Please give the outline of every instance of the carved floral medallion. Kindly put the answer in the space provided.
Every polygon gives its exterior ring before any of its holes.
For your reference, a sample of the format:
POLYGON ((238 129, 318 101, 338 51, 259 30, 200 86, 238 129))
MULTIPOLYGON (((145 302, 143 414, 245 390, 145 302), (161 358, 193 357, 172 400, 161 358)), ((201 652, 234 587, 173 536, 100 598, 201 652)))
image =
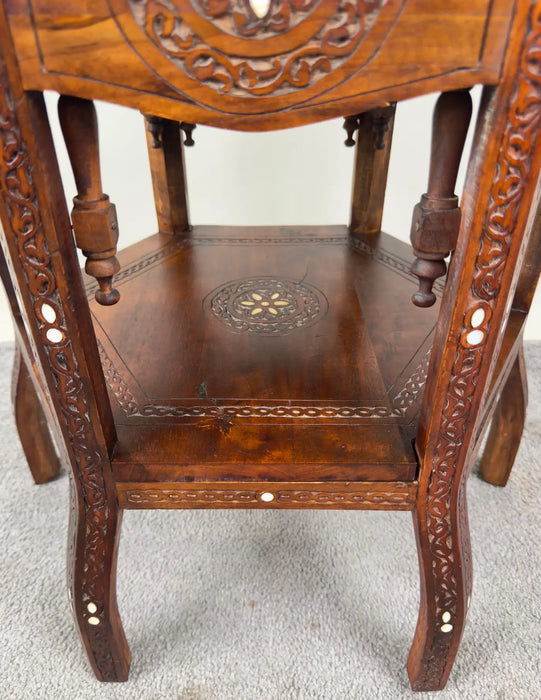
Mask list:
POLYGON ((323 292, 310 285, 281 278, 270 277, 244 279, 226 283, 211 293, 206 300, 206 306, 216 318, 236 333, 253 333, 263 335, 286 335, 300 328, 311 325, 324 316, 328 308, 328 302, 323 292))

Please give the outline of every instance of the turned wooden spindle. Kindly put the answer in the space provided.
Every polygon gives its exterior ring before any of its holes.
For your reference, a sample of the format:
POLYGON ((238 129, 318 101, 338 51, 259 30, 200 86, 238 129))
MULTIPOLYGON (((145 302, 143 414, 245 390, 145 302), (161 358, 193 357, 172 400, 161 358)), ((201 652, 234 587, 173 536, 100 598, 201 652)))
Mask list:
POLYGON ((455 249, 460 225, 461 216, 458 199, 454 192, 458 171, 472 112, 472 101, 468 90, 460 90, 441 94, 434 109, 430 167, 427 193, 421 196, 421 201, 414 207, 411 232, 411 241, 416 258, 411 270, 419 279, 419 289, 411 299, 416 306, 425 307, 431 306, 437 301, 432 289, 435 280, 446 274, 445 258, 455 249))
POLYGON ((355 146, 355 141, 354 137, 355 133, 359 127, 359 116, 350 116, 344 118, 343 128, 346 129, 347 137, 344 143, 347 147, 351 147, 355 146))
POLYGON ((116 247, 118 239, 118 226, 115 206, 103 192, 100 169, 97 117, 93 101, 62 95, 59 99, 58 108, 61 126, 77 187, 77 195, 73 200, 74 205, 71 215, 73 229, 76 243, 86 257, 85 271, 97 280, 99 287, 95 294, 96 300, 103 305, 113 305, 119 300, 119 293, 112 285, 113 276, 121 269, 116 256, 116 247))
POLYGON ((180 124, 180 128, 185 134, 184 146, 190 147, 195 144, 193 137, 193 131, 197 128, 196 124, 189 123, 181 121, 180 124))
POLYGON ((345 117, 343 127, 346 131, 347 137, 344 143, 347 147, 352 147, 356 144, 354 136, 356 132, 365 126, 364 122, 368 120, 369 122, 373 140, 373 146, 375 150, 383 150, 386 146, 386 134, 390 131, 394 116, 396 103, 386 103, 365 113, 353 116, 345 117))

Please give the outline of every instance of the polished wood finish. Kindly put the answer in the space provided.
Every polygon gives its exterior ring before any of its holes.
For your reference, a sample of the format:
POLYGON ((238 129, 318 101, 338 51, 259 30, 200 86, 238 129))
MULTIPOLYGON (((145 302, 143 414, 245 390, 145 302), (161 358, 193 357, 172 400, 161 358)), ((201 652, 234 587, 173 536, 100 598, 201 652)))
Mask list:
POLYGON ((351 140, 351 144, 346 141, 347 145, 356 145, 350 225, 350 233, 376 233, 381 231, 382 218, 391 148, 396 106, 392 104, 381 107, 354 118, 354 130, 356 134, 356 141, 351 140))
POLYGON ((434 110, 431 156, 427 191, 414 209, 410 238, 416 258, 412 270, 419 279, 419 290, 413 295, 412 300, 415 305, 421 307, 433 306, 437 298, 432 291, 434 280, 446 274, 447 269, 444 259, 455 249, 460 225, 460 210, 455 190, 456 180, 472 112, 472 102, 468 90, 441 94, 434 110))
POLYGON ((184 148, 181 138, 181 130, 178 122, 147 115, 145 118, 146 122, 148 151, 159 231, 165 233, 181 233, 190 230, 184 154, 184 148))
POLYGON ((416 481, 404 482, 318 482, 314 481, 294 482, 245 481, 239 482, 222 480, 199 483, 181 484, 177 482, 117 482, 119 504, 124 508, 131 509, 159 508, 164 509, 201 508, 297 509, 304 507, 319 509, 413 510, 417 487, 416 481))
POLYGON ((439 689, 448 678, 464 626, 472 585, 471 555, 466 498, 466 481, 472 466, 472 448, 479 425, 479 410, 491 380, 513 297, 519 275, 520 259, 526 248, 530 231, 528 224, 532 206, 537 206, 536 193, 541 162, 541 143, 537 138, 539 130, 539 101, 532 110, 531 94, 538 89, 539 80, 528 68, 539 39, 541 5, 524 3, 517 8, 512 43, 508 51, 501 81, 496 89, 486 89, 482 103, 462 203, 461 227, 457 248, 452 261, 434 342, 416 443, 420 461, 419 493, 414 516, 421 573, 421 605, 417 628, 408 663, 408 672, 414 689, 439 689), (521 179, 515 179, 515 165, 518 153, 521 160, 521 179), (522 120, 526 109, 530 118, 522 120))
MULTIPOLYGON (((121 681, 128 677, 130 655, 116 604, 116 561, 122 511, 128 508, 338 508, 412 510, 420 566, 422 603, 407 668, 413 689, 427 691, 445 687, 465 625, 472 579, 465 485, 484 432, 493 421, 482 466, 486 479, 506 479, 523 429, 525 396, 521 335, 539 273, 538 185, 541 168, 541 81, 537 63, 541 38, 541 1, 467 0, 333 0, 275 3, 266 17, 257 19, 248 6, 151 1, 4 0, 0 5, 0 132, 4 146, 0 169, 1 242, 7 265, 3 275, 13 312, 18 343, 29 377, 72 476, 69 567, 73 612, 92 667, 100 680, 121 681), (351 227, 244 228, 189 226, 181 130, 190 144, 194 122, 247 130, 269 130, 344 115, 357 143, 351 227), (429 184, 413 240, 417 254, 440 261, 454 249, 445 283, 430 272, 425 297, 443 297, 431 308, 415 308, 408 302, 416 282, 408 248, 379 232, 391 137, 393 102, 435 90, 444 94, 437 105, 429 184), (122 253, 123 268, 115 277, 123 298, 114 308, 97 302, 117 300, 111 285, 116 243, 113 212, 102 190, 93 98, 134 106, 147 115, 150 160, 160 232, 122 253), (45 88, 59 91, 61 120, 77 184, 73 229, 78 243, 100 267, 84 289, 43 98, 45 88), (468 87, 485 84, 460 212, 452 195, 469 115, 468 87), (442 198, 453 205, 438 211, 442 198)), ((28 398, 34 424, 19 422, 23 443, 42 419, 31 391, 19 391, 21 412, 28 398)), ((26 449, 33 470, 37 469, 36 449, 26 449)))
POLYGON ((486 445, 481 459, 481 473, 484 479, 490 483, 500 486, 506 486, 513 465, 523 432, 528 398, 526 374, 523 349, 521 347, 512 366, 511 370, 502 389, 494 411, 486 445))
POLYGON ((115 576, 119 513, 110 474, 109 453, 115 442, 115 431, 84 293, 44 101, 40 94, 23 92, 13 55, 9 52, 10 40, 2 5, 0 11, 0 42, 4 54, 0 63, 0 102, 2 109, 1 129, 3 141, 8 147, 0 164, 2 180, 0 211, 3 231, 2 244, 33 351, 33 358, 45 380, 63 436, 73 475, 68 564, 72 605, 82 639, 96 674, 103 680, 125 680, 129 666, 129 655, 116 605, 115 576), (88 607, 91 602, 95 606, 101 624, 95 626, 88 622, 91 615, 88 607), (61 250, 62 255, 52 253, 61 250))
POLYGON ((5 289, 11 310, 15 335, 15 349, 12 373, 11 396, 18 435, 35 484, 47 483, 58 475, 62 461, 66 461, 63 448, 63 442, 57 421, 51 408, 51 401, 38 368, 32 357, 32 351, 4 253, 0 250, 0 277, 5 289))
POLYGON ((35 390, 30 372, 21 356, 21 350, 16 346, 13 370, 12 392, 15 420, 19 437, 34 480, 36 484, 46 483, 56 477, 60 468, 60 463, 48 425, 47 417, 43 410, 35 390))
MULTIPOLYGON (((187 481, 226 480, 311 481, 414 480, 418 465, 412 446, 437 310, 409 309, 409 300, 416 280, 409 272, 411 254, 407 246, 385 235, 349 238, 346 227, 206 227, 195 227, 190 237, 157 236, 122 252, 123 272, 117 283, 125 301, 113 310, 91 303, 99 346, 110 393, 118 436, 113 465, 117 481, 187 481), (169 340, 162 350, 162 365, 151 361, 156 346, 165 336, 169 340), (397 333, 398 320, 407 312, 409 319, 407 332, 397 333), (274 304, 289 304, 291 315, 264 313, 285 308, 274 304), (377 311, 381 304, 389 310, 386 319, 377 311)), ((94 284, 86 288, 91 297, 94 284)))
POLYGON ((84 270, 97 279, 99 287, 95 295, 98 302, 104 305, 112 305, 118 302, 119 296, 118 292, 112 285, 113 275, 119 271, 119 264, 115 255, 118 238, 118 224, 115 207, 103 191, 101 180, 97 119, 95 107, 91 101, 64 95, 59 98, 58 108, 60 121, 77 188, 77 195, 74 199, 74 207, 71 214, 72 225, 77 244, 87 258, 84 270))
POLYGON ((239 4, 237 17, 230 8, 218 19, 191 4, 143 2, 129 4, 128 0, 93 0, 91 9, 77 0, 32 0, 30 5, 14 0, 5 3, 25 90, 49 89, 90 99, 103 99, 131 106, 145 113, 170 119, 253 131, 289 127, 319 120, 364 112, 386 101, 396 101, 418 94, 467 88, 476 83, 498 82, 514 4, 508 0, 403 0, 341 3, 331 0, 306 2, 307 12, 286 1, 289 17, 286 23, 270 14, 254 31, 245 5, 239 4), (313 61, 302 65, 303 44, 310 44, 313 61), (185 44, 175 40, 181 11, 187 26, 180 27, 180 35, 188 38, 185 44), (260 69, 257 60, 260 56, 271 59, 260 69), (274 60, 277 66, 269 71, 267 65, 274 60))

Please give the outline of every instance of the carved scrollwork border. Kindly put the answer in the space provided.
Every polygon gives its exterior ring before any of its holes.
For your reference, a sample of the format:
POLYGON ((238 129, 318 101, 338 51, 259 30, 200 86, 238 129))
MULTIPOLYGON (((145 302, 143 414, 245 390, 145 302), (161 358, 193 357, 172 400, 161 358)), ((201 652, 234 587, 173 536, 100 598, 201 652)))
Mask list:
POLYGON ((134 508, 157 507, 176 508, 219 507, 251 507, 255 506, 325 508, 339 507, 344 508, 359 508, 412 510, 415 500, 415 484, 396 484, 380 490, 362 489, 353 492, 339 489, 328 491, 307 488, 303 490, 276 488, 269 482, 264 492, 256 488, 234 489, 210 488, 204 489, 176 488, 159 489, 129 488, 121 493, 128 507, 134 508), (273 498, 265 499, 266 494, 273 498))
MULTIPOLYGON (((432 561, 432 572, 436 606, 432 653, 426 664, 421 687, 439 687, 445 670, 453 636, 450 632, 454 626, 458 611, 458 596, 455 554, 452 541, 455 525, 467 531, 464 487, 462 483, 458 496, 458 520, 453 524, 451 509, 451 499, 457 472, 457 465, 467 447, 465 436, 472 413, 472 405, 478 379, 487 357, 484 352, 491 330, 494 309, 499 296, 512 242, 532 164, 536 142, 541 132, 541 70, 539 60, 541 52, 541 2, 536 2, 531 8, 515 81, 510 98, 507 118, 485 215, 473 276, 466 303, 462 329, 444 405, 441 425, 428 485, 427 531, 432 561), (441 625, 444 613, 448 624, 441 625)), ((462 563, 464 579, 470 580, 469 555, 467 551, 462 563)))
POLYGON ((229 405, 223 404, 217 405, 210 400, 208 404, 178 406, 148 402, 141 405, 114 364, 101 342, 98 339, 98 348, 106 382, 111 392, 116 399, 126 417, 145 417, 154 418, 158 417, 187 418, 219 418, 224 416, 230 419, 245 419, 253 418, 274 420, 291 418, 322 419, 374 419, 404 418, 418 399, 425 385, 431 349, 427 351, 401 390, 392 398, 390 407, 384 405, 376 406, 298 405, 229 405))
POLYGON ((322 26, 310 16, 310 6, 318 3, 301 3, 294 0, 282 0, 272 3, 269 14, 258 20, 247 2, 231 2, 192 4, 192 13, 200 19, 205 18, 214 29, 210 37, 205 37, 191 26, 190 17, 181 13, 172 0, 127 0, 130 10, 149 41, 190 78, 217 92, 243 97, 287 94, 311 85, 340 66, 355 51, 385 3, 380 0, 338 0, 336 8, 325 20, 322 26), (298 41, 287 41, 284 48, 269 55, 268 49, 254 54, 254 48, 268 40, 269 36, 287 36, 291 24, 302 23, 304 18, 307 27, 317 29, 312 36, 307 36, 299 47, 298 41), (214 42, 223 32, 251 45, 248 51, 239 46, 235 52, 228 52, 214 42))
MULTIPOLYGON (((83 499, 87 532, 85 540, 85 567, 82 573, 83 602, 93 601, 102 624, 88 629, 96 660, 106 680, 116 680, 115 663, 108 649, 109 623, 103 616, 105 596, 103 577, 109 511, 105 491, 102 456, 94 438, 85 393, 76 358, 67 330, 64 311, 43 229, 41 215, 27 147, 21 133, 15 102, 11 92, 6 65, 0 54, 0 136, 3 148, 0 163, 1 195, 10 226, 0 238, 6 259, 12 268, 6 236, 14 237, 29 296, 32 302, 36 325, 56 388, 56 402, 70 442, 83 499)), ((28 335, 36 354, 37 350, 31 331, 28 335)), ((25 308, 20 299, 21 310, 25 308)))

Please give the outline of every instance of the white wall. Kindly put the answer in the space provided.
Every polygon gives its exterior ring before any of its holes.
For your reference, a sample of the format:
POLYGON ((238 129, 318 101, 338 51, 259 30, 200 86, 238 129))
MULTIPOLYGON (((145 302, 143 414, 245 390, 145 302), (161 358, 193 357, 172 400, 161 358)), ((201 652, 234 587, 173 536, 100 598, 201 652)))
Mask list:
MULTIPOLYGON (((343 146, 345 134, 340 121, 334 120, 312 126, 265 134, 245 134, 200 127, 195 132, 196 146, 186 150, 191 219, 193 223, 250 225, 267 224, 331 224, 348 222, 354 149, 343 146)), ((138 112, 105 104, 98 105, 104 188, 116 205, 119 217, 120 247, 125 247, 157 230, 142 118, 138 112)), ((400 104, 397 113, 383 228, 404 240, 408 240, 412 208, 426 188, 429 155, 431 114, 434 97, 424 97, 400 104)), ((60 165, 68 199, 76 193, 56 117, 56 95, 47 95, 54 137, 58 145, 60 165)), ((538 292, 526 329, 526 338, 541 339, 541 292, 538 292)), ((6 300, 0 296, 0 340, 12 340, 12 329, 6 300)))

